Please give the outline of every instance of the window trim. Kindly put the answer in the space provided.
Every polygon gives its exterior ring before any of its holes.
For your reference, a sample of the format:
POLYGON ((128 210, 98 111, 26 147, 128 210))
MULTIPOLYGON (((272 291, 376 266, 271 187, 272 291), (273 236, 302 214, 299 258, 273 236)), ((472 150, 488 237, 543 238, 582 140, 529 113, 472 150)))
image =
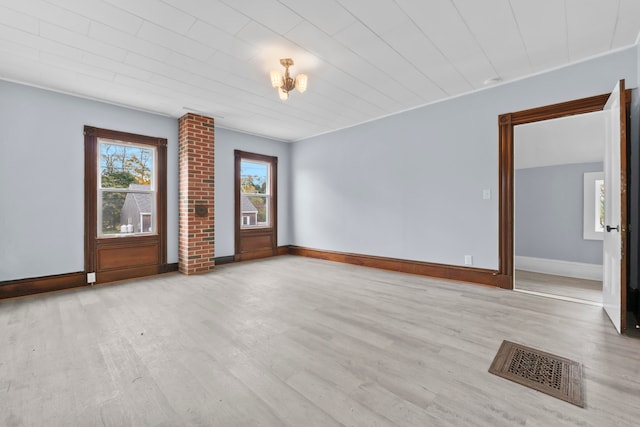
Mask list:
POLYGON ((273 255, 277 254, 277 224, 278 220, 277 213, 277 193, 278 187, 277 183, 278 175, 277 169, 278 161, 277 157, 241 151, 239 150, 234 150, 235 163, 234 170, 234 194, 235 199, 234 218, 235 240, 235 260, 250 259, 268 254, 273 255), (240 190, 241 179, 240 174, 242 160, 251 160, 270 164, 270 183, 268 192, 271 199, 268 216, 272 219, 270 227, 262 227, 242 228, 240 190), (247 252, 242 249, 245 243, 252 239, 265 241, 267 238, 271 242, 268 251, 266 248, 252 252, 247 252))
POLYGON ((99 246, 112 243, 122 247, 139 245, 148 242, 158 242, 158 257, 160 269, 166 267, 167 261, 167 139, 87 126, 84 126, 85 164, 85 189, 84 214, 85 220, 85 272, 93 272, 98 270, 96 255, 99 246), (156 234, 136 234, 116 239, 105 237, 98 237, 97 228, 97 218, 98 176, 97 172, 98 146, 98 138, 129 142, 135 144, 155 146, 157 151, 156 191, 157 223, 156 234))

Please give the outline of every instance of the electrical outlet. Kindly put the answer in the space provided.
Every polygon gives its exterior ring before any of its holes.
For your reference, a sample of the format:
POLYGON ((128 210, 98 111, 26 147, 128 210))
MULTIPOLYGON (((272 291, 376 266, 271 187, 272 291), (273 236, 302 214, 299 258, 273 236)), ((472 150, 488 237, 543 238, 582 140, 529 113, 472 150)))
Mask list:
POLYGON ((87 273, 87 283, 91 284, 96 282, 96 273, 94 272, 90 272, 92 273, 87 273))
POLYGON ((473 265, 473 259, 472 255, 465 255, 464 260, 465 265, 473 265))

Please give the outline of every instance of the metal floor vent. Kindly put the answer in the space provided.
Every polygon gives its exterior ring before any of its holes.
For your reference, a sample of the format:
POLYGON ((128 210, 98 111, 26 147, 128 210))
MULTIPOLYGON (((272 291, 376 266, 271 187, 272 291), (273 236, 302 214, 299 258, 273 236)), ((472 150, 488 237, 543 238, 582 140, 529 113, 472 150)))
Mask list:
POLYGON ((531 388, 581 407, 584 407, 582 388, 582 366, 577 362, 535 349, 504 340, 494 359, 489 371, 491 373, 531 388))

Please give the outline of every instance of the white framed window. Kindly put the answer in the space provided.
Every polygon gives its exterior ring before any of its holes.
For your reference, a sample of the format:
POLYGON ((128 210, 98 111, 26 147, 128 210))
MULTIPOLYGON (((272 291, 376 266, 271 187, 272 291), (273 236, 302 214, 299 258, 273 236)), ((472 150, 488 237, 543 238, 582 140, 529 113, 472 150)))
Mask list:
POLYGON ((97 163, 98 170, 97 225, 98 237, 119 237, 143 234, 157 234, 156 216, 157 170, 156 164, 157 158, 157 148, 153 146, 106 139, 98 138, 97 163))
POLYGON ((583 239, 588 240, 603 240, 604 226, 604 172, 590 172, 584 174, 584 184, 583 188, 584 192, 583 201, 583 239))

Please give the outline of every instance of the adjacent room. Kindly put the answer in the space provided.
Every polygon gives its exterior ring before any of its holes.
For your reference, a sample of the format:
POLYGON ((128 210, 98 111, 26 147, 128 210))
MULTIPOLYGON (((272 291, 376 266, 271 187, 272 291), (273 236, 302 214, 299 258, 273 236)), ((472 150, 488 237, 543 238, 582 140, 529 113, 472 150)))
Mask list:
POLYGON ((0 11, 0 426, 200 425, 215 426, 390 426, 635 425, 640 417, 640 321, 638 282, 640 213, 640 3, 633 0, 594 1, 348 0, 5 0, 0 11))
POLYGON ((605 231, 604 208, 604 174, 603 170, 606 117, 605 112, 594 112, 516 126, 514 138, 515 198, 515 264, 514 289, 564 298, 589 303, 602 304, 602 285, 603 239, 605 231))

